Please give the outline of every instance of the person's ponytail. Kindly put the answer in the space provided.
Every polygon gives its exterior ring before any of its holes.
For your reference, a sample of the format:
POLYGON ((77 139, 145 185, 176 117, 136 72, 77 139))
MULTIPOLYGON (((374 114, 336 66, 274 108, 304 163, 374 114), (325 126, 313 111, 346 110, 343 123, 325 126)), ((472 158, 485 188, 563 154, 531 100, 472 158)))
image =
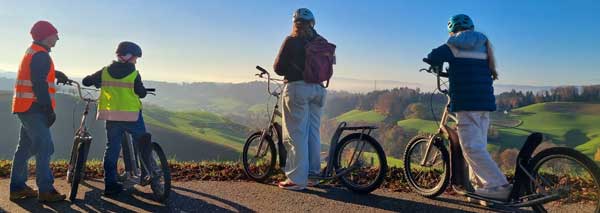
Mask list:
POLYGON ((488 39, 486 42, 486 46, 488 58, 488 63, 491 74, 493 80, 498 80, 498 73, 496 69, 496 62, 492 45, 490 41, 488 39))

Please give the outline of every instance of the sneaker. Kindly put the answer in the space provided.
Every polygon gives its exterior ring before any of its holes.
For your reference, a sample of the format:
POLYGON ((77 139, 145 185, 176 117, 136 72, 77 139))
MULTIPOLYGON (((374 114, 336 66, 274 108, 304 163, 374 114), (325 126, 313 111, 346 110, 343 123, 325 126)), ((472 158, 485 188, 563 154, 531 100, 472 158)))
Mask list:
POLYGON ((10 193, 9 200, 13 201, 16 200, 29 198, 38 196, 38 191, 33 189, 28 186, 25 187, 25 188, 19 191, 13 192, 11 191, 10 193))
POLYGON ((506 185, 489 188, 483 188, 475 189, 475 194, 479 195, 480 196, 492 199, 503 200, 507 200, 509 197, 512 190, 512 184, 508 184, 506 185))
POLYGON ((487 201, 477 199, 469 197, 467 197, 467 202, 477 204, 483 206, 488 207, 492 206, 492 203, 488 203, 487 201))
POLYGON ((304 190, 306 188, 296 184, 289 180, 287 180, 278 183, 278 187, 284 189, 298 191, 304 190))
POLYGON ((307 183, 307 186, 310 187, 318 187, 320 183, 320 180, 316 179, 309 179, 307 183))
POLYGON ((118 183, 113 183, 115 184, 106 184, 105 187, 104 194, 105 196, 109 196, 116 195, 123 191, 123 185, 118 183))
POLYGON ((38 201, 41 202, 57 202, 62 201, 66 199, 66 195, 61 194, 55 190, 53 190, 49 192, 40 192, 38 196, 38 201))
POLYGON ((309 173, 307 185, 309 187, 317 187, 322 179, 322 177, 320 173, 311 173, 313 172, 309 173))

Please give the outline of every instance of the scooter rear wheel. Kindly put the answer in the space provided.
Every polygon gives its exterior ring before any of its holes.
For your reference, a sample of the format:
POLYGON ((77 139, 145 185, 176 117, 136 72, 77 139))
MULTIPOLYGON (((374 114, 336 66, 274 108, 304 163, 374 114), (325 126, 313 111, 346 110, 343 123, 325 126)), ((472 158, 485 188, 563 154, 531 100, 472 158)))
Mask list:
POLYGON ((583 154, 573 149, 565 147, 554 147, 542 151, 533 157, 530 162, 532 174, 535 178, 535 182, 530 180, 528 194, 538 194, 542 196, 557 193, 563 195, 559 200, 550 202, 543 204, 532 206, 533 210, 537 212, 546 212, 547 210, 561 212, 600 212, 600 169, 596 163, 583 154))

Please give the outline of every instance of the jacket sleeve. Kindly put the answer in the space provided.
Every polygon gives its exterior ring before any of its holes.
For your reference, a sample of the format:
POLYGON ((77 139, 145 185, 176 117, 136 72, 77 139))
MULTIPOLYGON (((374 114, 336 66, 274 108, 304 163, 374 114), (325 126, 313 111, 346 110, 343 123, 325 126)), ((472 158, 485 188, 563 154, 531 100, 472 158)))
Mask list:
POLYGON ((95 86, 96 88, 100 88, 101 86, 101 81, 102 71, 104 70, 100 70, 91 75, 86 76, 82 81, 82 84, 85 86, 95 86))
POLYGON ((454 56, 450 48, 445 44, 437 48, 433 49, 431 53, 428 54, 427 58, 431 64, 431 65, 436 66, 443 65, 444 62, 450 62, 454 57, 454 56))
POLYGON ((44 52, 39 52, 34 54, 30 65, 32 86, 34 95, 37 99, 36 102, 41 105, 45 109, 51 109, 51 100, 50 95, 48 91, 48 84, 47 80, 48 74, 50 70, 50 57, 48 53, 44 52))
POLYGON ((289 68, 291 60, 290 41, 290 37, 288 36, 284 41, 280 49, 275 61, 274 66, 274 72, 281 76, 285 76, 290 69, 289 68))
POLYGON ((134 92, 137 94, 139 98, 145 98, 147 94, 146 88, 145 87, 141 79, 141 74, 140 76, 139 73, 134 82, 134 92))

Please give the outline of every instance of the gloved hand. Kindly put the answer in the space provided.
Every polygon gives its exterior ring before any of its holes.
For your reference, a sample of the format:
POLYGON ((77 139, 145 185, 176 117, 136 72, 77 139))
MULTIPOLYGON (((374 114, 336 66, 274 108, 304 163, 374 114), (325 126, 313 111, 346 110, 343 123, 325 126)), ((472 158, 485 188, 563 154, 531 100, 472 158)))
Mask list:
POLYGON ((498 80, 498 74, 496 70, 492 70, 492 79, 494 80, 498 80))
POLYGON ((55 123, 56 119, 56 115, 53 111, 49 113, 48 116, 48 127, 50 127, 55 123))
POLYGON ((51 107, 52 106, 47 106, 49 107, 44 107, 43 111, 44 111, 47 117, 47 124, 49 128, 55 123, 56 119, 56 115, 54 111, 51 107))
POLYGON ((66 85, 69 84, 70 86, 71 82, 71 81, 63 72, 59 71, 56 70, 55 73, 55 77, 57 80, 57 84, 61 84, 61 83, 66 85))

